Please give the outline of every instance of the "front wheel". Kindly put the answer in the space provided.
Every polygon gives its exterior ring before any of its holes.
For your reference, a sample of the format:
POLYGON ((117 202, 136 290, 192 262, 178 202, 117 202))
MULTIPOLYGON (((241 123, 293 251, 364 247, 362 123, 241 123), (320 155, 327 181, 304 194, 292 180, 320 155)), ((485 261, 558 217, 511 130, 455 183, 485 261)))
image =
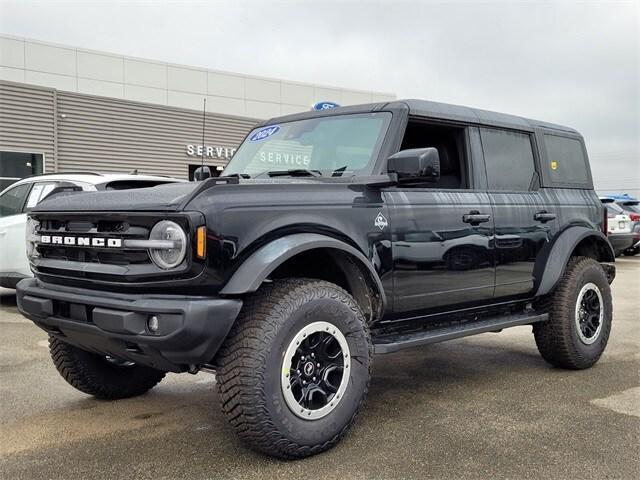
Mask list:
POLYGON ((354 421, 368 390, 372 349, 369 333, 363 314, 351 296, 339 287, 328 282, 308 279, 290 279, 267 284, 246 300, 243 309, 219 354, 218 382, 222 399, 222 409, 236 433, 254 449, 282 458, 299 458, 327 450, 337 443, 354 421))
POLYGON ((556 367, 572 369, 586 369, 596 363, 604 351, 608 341, 612 322, 612 296, 606 274, 600 264, 592 258, 582 257, 572 257, 556 289, 547 300, 549 317, 548 321, 534 324, 533 329, 538 350, 545 360, 556 367))

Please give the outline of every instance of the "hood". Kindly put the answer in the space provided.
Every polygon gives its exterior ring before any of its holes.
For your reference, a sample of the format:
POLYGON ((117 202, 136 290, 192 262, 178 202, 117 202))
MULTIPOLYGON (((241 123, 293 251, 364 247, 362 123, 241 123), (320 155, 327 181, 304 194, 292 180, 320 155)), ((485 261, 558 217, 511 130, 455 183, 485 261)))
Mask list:
POLYGON ((105 191, 60 193, 39 203, 33 210, 34 212, 71 211, 178 211, 194 191, 198 188, 199 184, 191 182, 160 185, 152 187, 126 190, 113 190, 105 191))

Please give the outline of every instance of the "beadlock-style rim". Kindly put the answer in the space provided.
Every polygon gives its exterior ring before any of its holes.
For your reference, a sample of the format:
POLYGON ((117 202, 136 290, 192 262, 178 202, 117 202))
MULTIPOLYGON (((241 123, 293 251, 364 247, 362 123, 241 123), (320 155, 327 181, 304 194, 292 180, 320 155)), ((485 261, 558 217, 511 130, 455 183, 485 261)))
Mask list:
POLYGON ((286 404, 295 415, 306 420, 316 420, 324 417, 334 410, 343 397, 348 385, 350 364, 350 353, 347 341, 343 333, 334 325, 328 322, 322 321, 308 324, 296 334, 290 343, 284 355, 281 372, 281 387, 286 404))
POLYGON ((578 295, 575 310, 575 319, 578 335, 580 339, 584 344, 589 345, 593 344, 597 339, 602 329, 604 316, 604 306, 601 291, 594 283, 588 283, 583 286, 578 295))

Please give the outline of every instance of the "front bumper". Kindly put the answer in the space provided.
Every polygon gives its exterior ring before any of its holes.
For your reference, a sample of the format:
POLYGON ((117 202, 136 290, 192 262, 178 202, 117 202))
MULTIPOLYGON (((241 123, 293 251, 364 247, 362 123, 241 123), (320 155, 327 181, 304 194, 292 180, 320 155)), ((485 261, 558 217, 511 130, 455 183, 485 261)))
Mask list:
POLYGON ((17 286, 17 304, 21 313, 50 334, 80 348, 102 355, 106 355, 167 371, 180 372, 211 362, 232 326, 242 306, 242 300, 196 296, 158 295, 135 295, 66 287, 44 283, 33 277, 19 282, 17 286), (150 332, 147 322, 152 315, 158 318, 158 328, 156 332, 150 332))

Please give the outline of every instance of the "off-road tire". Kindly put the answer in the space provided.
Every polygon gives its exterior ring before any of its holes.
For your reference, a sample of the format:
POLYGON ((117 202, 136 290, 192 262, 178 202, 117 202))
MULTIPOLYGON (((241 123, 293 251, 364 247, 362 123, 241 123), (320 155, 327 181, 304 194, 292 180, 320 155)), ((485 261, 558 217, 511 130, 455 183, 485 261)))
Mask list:
POLYGON ((49 343, 50 353, 54 364, 59 373, 71 386, 84 393, 103 399, 119 399, 137 396, 147 392, 163 379, 165 372, 148 367, 137 365, 118 366, 104 357, 78 348, 66 343, 55 337, 49 335, 49 343))
POLYGON ((254 449, 273 456, 288 459, 304 457, 324 451, 334 446, 345 434, 354 421, 361 408, 369 387, 372 346, 369 332, 364 316, 353 298, 344 290, 332 283, 311 279, 286 279, 263 285, 256 293, 245 299, 243 307, 217 358, 217 376, 223 412, 238 436, 254 449), (329 322, 340 330, 347 342, 351 357, 348 380, 347 387, 340 402, 323 418, 312 420, 304 419, 294 414, 286 402, 281 385, 286 350, 297 334, 306 326, 319 321, 329 322))
POLYGON ((550 317, 548 321, 534 324, 533 330, 537 347, 543 358, 553 366, 568 369, 587 369, 596 363, 604 351, 608 341, 612 322, 612 298, 610 288, 605 271, 596 260, 586 257, 572 257, 567 265, 564 273, 555 290, 544 301, 546 309, 550 317), (575 311, 579 293, 583 286, 590 282, 596 285, 600 291, 603 303, 601 307, 604 311, 602 327, 594 343, 588 345, 582 342, 579 336, 575 318, 575 311))

